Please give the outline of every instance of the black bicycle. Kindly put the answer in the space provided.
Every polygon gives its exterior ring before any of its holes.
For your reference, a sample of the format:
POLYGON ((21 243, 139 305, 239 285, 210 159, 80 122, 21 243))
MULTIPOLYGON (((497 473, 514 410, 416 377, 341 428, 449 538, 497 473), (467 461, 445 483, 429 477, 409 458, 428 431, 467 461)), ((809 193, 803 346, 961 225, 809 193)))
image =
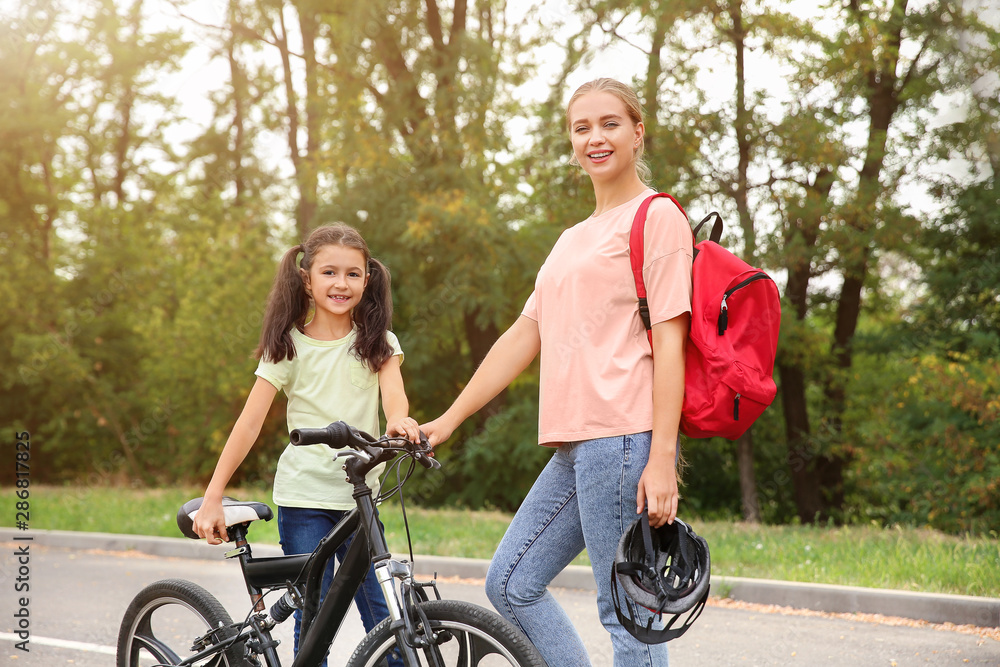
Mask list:
MULTIPOLYGON (((264 503, 224 499, 227 532, 236 547, 225 555, 240 562, 252 608, 243 620, 234 622, 219 601, 204 588, 186 580, 170 579, 150 584, 133 599, 124 616, 118 637, 117 667, 196 665, 218 667, 281 667, 271 630, 301 609, 300 646, 291 667, 318 666, 331 646, 357 591, 372 564, 391 615, 365 636, 348 662, 348 667, 380 667, 388 665, 447 667, 544 667, 545 663, 532 644, 518 629, 494 612, 464 601, 442 600, 435 582, 419 582, 413 579, 411 561, 393 559, 377 522, 376 503, 399 492, 409 542, 409 532, 401 490, 418 463, 427 468, 440 468, 425 440, 418 446, 401 437, 374 438, 339 421, 320 429, 296 429, 289 435, 293 445, 325 444, 337 450, 335 457, 345 459, 346 478, 353 486, 357 507, 326 535, 312 554, 254 558, 246 535, 252 521, 272 519, 272 510, 264 503), (364 475, 385 461, 396 474, 397 484, 374 499, 364 475), (320 589, 325 568, 335 551, 354 535, 352 540, 321 605, 320 589), (263 598, 283 591, 268 610, 263 598), (410 461, 404 472, 401 462, 410 461)), ((185 503, 178 514, 178 526, 187 537, 200 539, 191 528, 201 497, 185 503)))

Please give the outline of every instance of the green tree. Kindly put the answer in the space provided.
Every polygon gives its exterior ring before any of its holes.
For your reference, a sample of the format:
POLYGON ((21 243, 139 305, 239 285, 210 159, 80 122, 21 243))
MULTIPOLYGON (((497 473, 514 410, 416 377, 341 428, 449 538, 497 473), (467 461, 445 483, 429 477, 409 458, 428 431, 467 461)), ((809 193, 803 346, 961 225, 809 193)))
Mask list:
MULTIPOLYGON (((514 211, 516 177, 509 156, 516 148, 509 143, 507 124, 518 111, 512 89, 524 80, 526 68, 519 54, 525 47, 515 28, 506 20, 504 4, 487 1, 472 3, 385 1, 367 5, 343 3, 323 13, 338 102, 337 136, 343 138, 330 155, 333 198, 323 209, 325 216, 357 224, 377 254, 387 261, 395 277, 396 325, 409 356, 404 368, 415 414, 429 419, 446 408, 504 328, 513 321, 529 290, 536 260, 522 256, 514 211), (347 145, 354 160, 339 158, 347 145)), ((490 404, 454 441, 460 448, 464 437, 505 408, 505 393, 490 404)), ((495 434, 493 445, 503 450, 512 447, 501 430, 495 434)), ((457 482, 443 493, 465 485, 457 482)))
POLYGON ((170 31, 147 32, 143 25, 143 3, 134 3, 124 12, 112 3, 94 2, 68 9, 55 3, 25 3, 3 38, 4 75, 15 79, 2 123, 9 154, 2 157, 12 188, 3 193, 4 228, 13 243, 3 245, 14 266, 24 261, 26 270, 12 273, 4 289, 14 296, 11 303, 21 319, 4 348, 14 371, 4 379, 4 406, 12 423, 24 423, 38 438, 39 449, 50 464, 38 471, 41 479, 65 465, 85 469, 87 463, 105 461, 117 442, 119 462, 137 476, 143 470, 126 442, 128 431, 147 414, 136 386, 136 368, 148 350, 130 334, 144 305, 150 258, 156 258, 157 226, 148 219, 163 181, 150 169, 164 148, 160 123, 149 119, 169 115, 168 105, 152 88, 151 76, 177 65, 185 45, 170 31))
MULTIPOLYGON (((275 233, 293 213, 294 203, 285 205, 289 184, 274 175, 259 147, 284 125, 271 119, 281 103, 278 94, 281 82, 261 55, 268 47, 242 27, 245 17, 236 1, 228 4, 225 26, 197 26, 211 57, 227 64, 228 76, 212 95, 213 113, 208 127, 186 144, 172 193, 164 197, 157 215, 169 232, 158 240, 163 257, 160 270, 166 299, 150 315, 142 334, 164 353, 147 356, 142 367, 149 397, 169 410, 169 420, 153 433, 142 433, 149 461, 156 461, 169 479, 181 479, 196 474, 207 480, 254 381, 252 353, 257 345, 266 297, 277 266, 278 245, 291 245, 296 234, 275 233)), ((270 479, 279 453, 287 441, 282 400, 273 405, 258 442, 240 469, 236 481, 270 479)))
MULTIPOLYGON (((965 30, 985 28, 952 2, 938 2, 912 7, 902 0, 891 2, 851 2, 834 12, 839 27, 828 37, 820 37, 821 52, 804 69, 793 90, 798 100, 806 101, 796 117, 820 119, 821 135, 832 141, 800 157, 786 153, 786 164, 805 166, 804 173, 812 176, 778 195, 791 202, 828 201, 819 218, 785 217, 785 243, 806 252, 790 254, 788 295, 796 305, 797 321, 804 322, 802 303, 814 312, 828 313, 830 326, 830 364, 818 376, 823 392, 823 426, 816 430, 807 414, 806 385, 798 380, 808 372, 804 363, 784 357, 781 363, 789 453, 799 515, 804 521, 838 512, 844 500, 844 471, 854 453, 843 435, 843 418, 853 359, 855 334, 864 309, 865 294, 877 293, 877 264, 883 255, 906 246, 916 225, 896 193, 929 152, 922 140, 940 97, 964 89, 968 65, 984 54, 972 48, 956 60, 950 57, 965 30), (822 271, 825 265, 841 278, 841 284, 821 300, 809 299, 808 281, 822 271)), ((948 151, 962 151, 962 145, 951 144, 948 151)))
POLYGON ((931 343, 954 358, 995 358, 1000 354, 1000 304, 996 297, 996 286, 1000 284, 1000 223, 996 214, 1000 203, 997 180, 972 185, 958 196, 955 209, 924 229, 920 253, 927 267, 924 276, 927 293, 916 308, 912 329, 918 334, 915 341, 931 343))

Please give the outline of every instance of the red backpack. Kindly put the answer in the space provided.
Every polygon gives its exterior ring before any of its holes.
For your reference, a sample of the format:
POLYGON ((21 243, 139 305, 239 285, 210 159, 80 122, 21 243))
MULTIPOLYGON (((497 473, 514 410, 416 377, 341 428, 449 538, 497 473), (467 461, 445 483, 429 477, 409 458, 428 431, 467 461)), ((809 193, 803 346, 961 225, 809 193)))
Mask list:
MULTIPOLYGON (((742 435, 774 399, 777 389, 772 376, 780 324, 780 299, 776 285, 766 273, 749 265, 719 245, 723 226, 721 216, 713 211, 694 230, 692 312, 685 359, 685 393, 679 431, 691 438, 723 437, 734 440, 742 435), (715 217, 710 239, 698 244, 697 235, 703 225, 715 217)), ((670 195, 658 192, 643 201, 636 213, 630 235, 630 259, 639 302, 639 311, 652 347, 651 323, 642 274, 646 215, 653 198, 668 197, 684 213, 679 203, 670 195)))

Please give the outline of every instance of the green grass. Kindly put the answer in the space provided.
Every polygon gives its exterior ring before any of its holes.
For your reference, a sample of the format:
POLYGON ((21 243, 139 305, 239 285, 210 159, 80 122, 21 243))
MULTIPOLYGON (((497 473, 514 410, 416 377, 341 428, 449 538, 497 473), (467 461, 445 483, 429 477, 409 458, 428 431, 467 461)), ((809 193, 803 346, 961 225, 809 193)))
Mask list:
MULTIPOLYGON (((799 526, 760 526, 718 521, 692 521, 693 526, 710 544, 714 574, 723 575, 994 597, 1000 597, 1000 540, 988 538, 956 537, 929 530, 906 528, 799 526)), ((180 537, 175 522, 176 511, 184 501, 202 494, 200 489, 135 490, 124 488, 31 487, 31 528, 180 537)), ((490 559, 511 517, 501 512, 407 507, 414 553, 490 559)), ((405 553, 407 548, 402 516, 396 502, 384 504, 381 513, 390 547, 397 553, 405 553)), ((278 544, 276 521, 255 524, 250 536, 254 542, 278 544)), ((230 491, 235 497, 271 503, 269 489, 252 488, 230 491)), ((0 525, 13 526, 13 511, 0 515, 0 525)), ((588 564, 585 553, 575 563, 588 564)))

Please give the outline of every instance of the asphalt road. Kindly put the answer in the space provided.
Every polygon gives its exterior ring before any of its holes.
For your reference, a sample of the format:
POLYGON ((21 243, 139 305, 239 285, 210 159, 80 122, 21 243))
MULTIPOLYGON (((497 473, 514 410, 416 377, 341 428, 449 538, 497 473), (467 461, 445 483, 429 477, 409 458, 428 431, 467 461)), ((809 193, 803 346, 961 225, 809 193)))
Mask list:
MULTIPOLYGON (((0 662, 16 666, 60 667, 102 667, 114 664, 114 649, 121 617, 131 598, 148 583, 165 578, 185 578, 200 584, 219 598, 233 617, 245 613, 249 601, 235 562, 149 556, 132 552, 86 551, 31 545, 28 578, 29 653, 17 649, 22 593, 15 590, 20 569, 14 543, 0 544, 0 662)), ((686 636, 670 644, 673 667, 700 666, 892 666, 931 665, 939 666, 1000 665, 1000 642, 972 635, 923 627, 901 627, 834 618, 740 610, 710 605, 686 636)), ((585 639, 594 667, 612 666, 610 643, 597 618, 595 596, 591 591, 556 589, 555 593, 585 639)), ((330 665, 342 665, 363 635, 360 619, 353 610, 334 646, 330 665)), ((479 582, 441 580, 443 596, 488 605, 479 582)), ((290 664, 290 624, 279 627, 283 663, 290 664)))

